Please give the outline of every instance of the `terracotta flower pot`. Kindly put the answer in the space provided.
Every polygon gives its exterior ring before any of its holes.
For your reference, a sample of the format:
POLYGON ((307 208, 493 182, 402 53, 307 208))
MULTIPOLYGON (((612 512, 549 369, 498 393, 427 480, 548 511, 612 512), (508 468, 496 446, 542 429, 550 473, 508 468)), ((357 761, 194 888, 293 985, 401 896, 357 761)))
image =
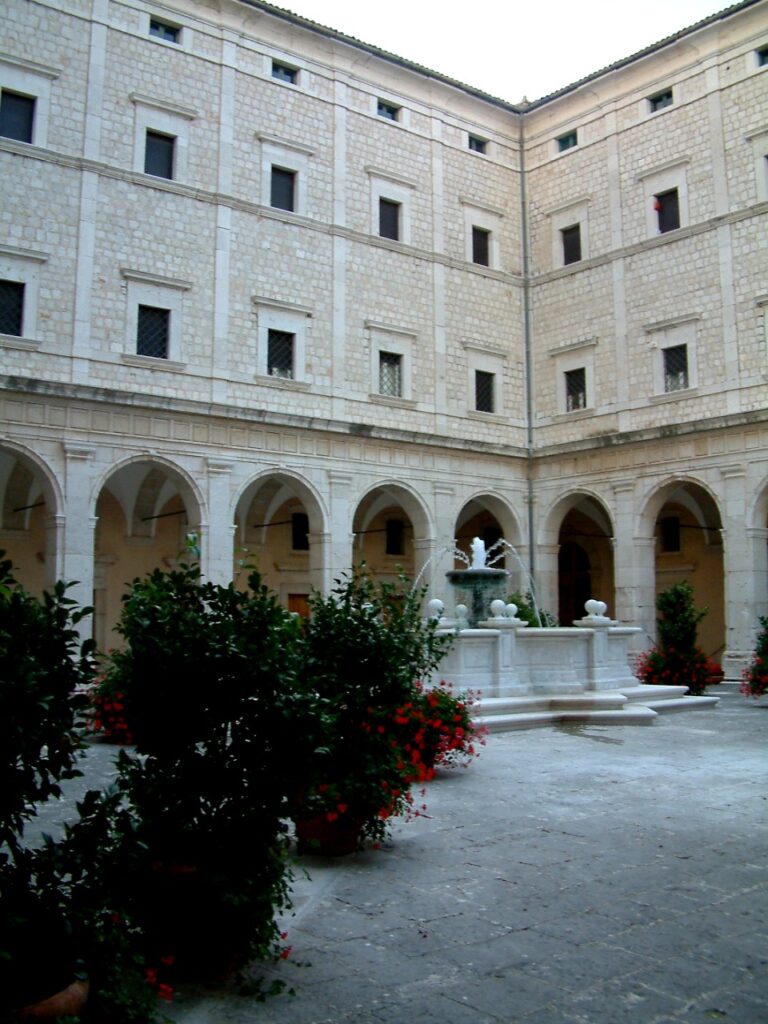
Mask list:
POLYGON ((87 1003, 89 991, 89 982, 77 980, 59 992, 45 999, 22 1008, 19 1014, 19 1021, 55 1021, 62 1017, 70 1015, 79 1015, 84 1009, 87 1003))
POLYGON ((298 849, 299 854, 315 854, 327 856, 341 856, 351 854, 358 849, 362 827, 358 821, 344 814, 329 821, 327 814, 322 813, 312 817, 299 819, 295 821, 298 849))

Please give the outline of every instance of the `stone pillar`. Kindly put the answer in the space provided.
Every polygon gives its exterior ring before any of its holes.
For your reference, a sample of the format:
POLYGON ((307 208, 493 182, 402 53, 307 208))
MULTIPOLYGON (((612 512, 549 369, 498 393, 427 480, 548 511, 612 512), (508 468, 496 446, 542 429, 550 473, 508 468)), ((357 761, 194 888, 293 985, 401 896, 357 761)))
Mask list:
MULTIPOLYGON (((615 498, 614 523, 615 535, 613 539, 614 571, 614 613, 617 621, 628 623, 637 621, 637 600, 634 588, 634 575, 635 541, 633 528, 635 511, 634 506, 635 486, 633 482, 621 482, 612 487, 615 498)), ((593 595, 602 600, 604 595, 593 595)), ((655 550, 653 556, 655 563, 655 550)))
POLYGON ((536 598, 539 609, 545 609, 556 615, 558 614, 559 598, 558 562, 559 550, 559 543, 549 545, 542 545, 538 548, 537 557, 536 586, 536 598))
MULTIPOLYGON (((60 577, 67 582, 72 581, 76 584, 69 590, 69 596, 81 606, 91 606, 93 601, 95 530, 97 519, 93 514, 91 503, 92 472, 91 467, 94 448, 66 441, 63 446, 65 455, 64 510, 63 534, 60 538, 62 555, 59 561, 60 577)), ((90 617, 81 621, 79 629, 82 637, 92 636, 92 621, 90 617)))
MULTIPOLYGON (((634 604, 634 611, 629 620, 633 617, 644 634, 653 639, 656 635, 656 610, 655 606, 656 586, 656 540, 654 535, 648 537, 634 536, 629 575, 630 596, 634 604)), ((641 633, 639 639, 640 649, 648 645, 646 639, 641 633)))
POLYGON ((767 590, 768 570, 768 529, 737 527, 734 523, 734 530, 729 530, 724 547, 725 565, 726 649, 723 656, 723 668, 727 679, 740 679, 741 670, 749 663, 754 646, 759 616, 768 614, 767 590))
POLYGON ((333 581, 351 568, 354 562, 358 560, 357 555, 353 550, 354 536, 352 532, 353 509, 349 500, 353 479, 352 474, 334 470, 328 473, 329 493, 329 503, 330 541, 327 547, 328 556, 323 569, 323 590, 325 594, 329 591, 333 581))
POLYGON ((234 558, 234 535, 235 529, 234 518, 231 513, 231 491, 230 484, 233 465, 229 462, 209 457, 206 461, 207 483, 208 523, 205 529, 205 538, 201 537, 201 566, 204 576, 214 583, 226 586, 233 580, 234 558))

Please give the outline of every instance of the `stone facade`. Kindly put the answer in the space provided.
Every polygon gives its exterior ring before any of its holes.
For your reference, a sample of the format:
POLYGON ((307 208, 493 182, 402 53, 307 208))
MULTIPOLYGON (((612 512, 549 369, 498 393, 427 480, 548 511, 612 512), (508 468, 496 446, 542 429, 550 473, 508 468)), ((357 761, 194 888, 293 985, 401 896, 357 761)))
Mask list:
POLYGON ((767 238, 768 182, 768 2, 747 2, 551 97, 517 108, 257 2, 7 0, 0 65, 1 95, 21 99, 21 128, 3 129, 0 276, 3 301, 0 462, 1 538, 28 586, 38 590, 58 576, 77 580, 81 600, 95 599, 97 640, 107 645, 125 581, 157 564, 171 564, 187 533, 198 533, 204 572, 226 581, 252 561, 292 608, 362 557, 384 577, 403 566, 440 594, 453 540, 504 535, 519 555, 507 560, 517 590, 529 586, 521 564, 534 574, 539 602, 570 621, 581 616, 585 597, 603 598, 613 616, 653 634, 655 592, 686 577, 709 610, 702 645, 734 671, 750 650, 758 615, 768 612, 767 238), (160 317, 161 355, 148 354, 145 316, 160 317), (145 162, 149 150, 171 155, 167 172, 145 162), (26 128, 23 97, 35 99, 26 128))

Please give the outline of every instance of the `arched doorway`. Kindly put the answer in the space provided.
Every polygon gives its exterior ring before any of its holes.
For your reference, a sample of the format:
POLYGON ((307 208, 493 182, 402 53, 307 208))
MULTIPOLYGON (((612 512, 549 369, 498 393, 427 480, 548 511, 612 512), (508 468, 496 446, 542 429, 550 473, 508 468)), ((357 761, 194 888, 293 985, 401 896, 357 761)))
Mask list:
POLYGON ((428 534, 428 522, 425 509, 420 500, 404 486, 394 483, 386 483, 374 487, 359 502, 353 518, 353 564, 364 562, 373 576, 379 580, 393 582, 401 573, 413 581, 422 567, 422 559, 428 534))
POLYGON ((591 495, 579 494, 565 498, 558 508, 562 517, 558 533, 558 619, 561 625, 568 626, 585 615, 585 602, 591 598, 605 601, 608 607, 607 615, 614 615, 614 584, 613 529, 609 514, 601 502, 591 495))
POLYGON ((27 591, 38 597, 55 582, 56 570, 55 531, 50 529, 52 518, 57 512, 54 488, 42 470, 30 457, 12 449, 2 448, 0 452, 0 548, 12 562, 15 577, 27 591))
MULTIPOLYGON (((464 504, 457 517, 454 536, 457 548, 471 559, 471 541, 476 537, 483 539, 487 551, 502 538, 511 547, 501 546, 502 557, 494 562, 494 567, 507 569, 510 573, 509 590, 522 592, 528 589, 528 571, 519 550, 519 528, 509 508, 503 500, 493 494, 478 494, 464 504)), ((458 558, 454 563, 454 568, 461 569, 466 564, 458 558)))
POLYGON ((148 460, 139 460, 125 465, 113 472, 103 484, 96 503, 97 520, 95 542, 94 583, 94 638, 100 651, 119 645, 119 637, 113 631, 120 614, 121 599, 131 582, 157 568, 172 568, 185 550, 188 533, 197 531, 200 521, 200 506, 188 482, 176 468, 148 460))
POLYGON ((308 598, 313 589, 321 589, 319 539, 322 533, 323 515, 317 498, 305 483, 289 475, 277 474, 255 480, 245 489, 238 502, 235 513, 236 531, 234 577, 237 588, 245 588, 251 568, 258 570, 264 584, 274 591, 287 609, 306 616, 308 610, 308 598))
POLYGON ((655 589, 656 595, 675 583, 688 582, 692 586, 697 607, 709 610, 698 627, 698 643, 707 655, 720 662, 725 646, 725 633, 722 524, 719 509, 712 495, 699 484, 688 481, 672 483, 659 492, 654 503, 658 510, 655 517, 656 556, 655 561, 655 589))

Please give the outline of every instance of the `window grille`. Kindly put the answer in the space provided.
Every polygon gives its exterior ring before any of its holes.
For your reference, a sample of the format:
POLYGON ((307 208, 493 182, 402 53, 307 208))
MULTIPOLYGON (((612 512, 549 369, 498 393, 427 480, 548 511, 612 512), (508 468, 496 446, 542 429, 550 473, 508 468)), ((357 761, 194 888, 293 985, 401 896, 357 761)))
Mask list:
POLYGON ((22 142, 32 143, 35 105, 35 98, 2 89, 0 96, 0 136, 22 142))
POLYGON ((561 230, 562 243, 563 249, 563 264, 566 265, 580 261, 582 257, 581 248, 580 224, 575 224, 561 230))
POLYGON ((494 373, 478 370, 475 373, 475 410, 490 413, 494 412, 494 373))
POLYGON ((485 266, 489 266, 489 253, 490 231, 473 225, 472 230, 472 261, 476 264, 485 266))
POLYGON ((586 408, 586 379, 585 368, 578 368, 565 372, 566 399, 566 408, 569 412, 581 410, 586 408))
POLYGON ((174 172, 174 159, 175 137, 147 129, 146 137, 145 162, 144 170, 146 174, 173 180, 174 172))
POLYGON ((279 330, 269 329, 268 337, 267 373, 271 376, 286 379, 293 379, 294 375, 293 364, 294 334, 279 330))
POLYGON ((379 198, 379 236, 393 240, 399 240, 400 210, 400 204, 391 200, 379 198))
POLYGON ((271 174, 271 188, 270 205, 275 208, 282 209, 294 213, 295 205, 295 190, 296 172, 278 167, 272 167, 271 174))
POLYGON ((151 306, 139 305, 138 309, 137 332, 137 354, 155 358, 167 358, 170 330, 170 310, 151 306))
POLYGON ((0 284, 0 334, 22 337, 23 325, 23 316, 24 287, 23 283, 2 280, 0 284))
POLYGON ((487 153, 487 141, 479 137, 470 134, 468 137, 468 148, 473 151, 483 154, 487 153))
POLYGON ((688 388, 689 384, 687 349, 687 345, 679 345, 663 349, 664 369, 664 392, 672 392, 688 388))
POLYGON ((396 353, 380 352, 379 357, 379 390, 380 394, 392 397, 402 397, 402 356, 396 353))

